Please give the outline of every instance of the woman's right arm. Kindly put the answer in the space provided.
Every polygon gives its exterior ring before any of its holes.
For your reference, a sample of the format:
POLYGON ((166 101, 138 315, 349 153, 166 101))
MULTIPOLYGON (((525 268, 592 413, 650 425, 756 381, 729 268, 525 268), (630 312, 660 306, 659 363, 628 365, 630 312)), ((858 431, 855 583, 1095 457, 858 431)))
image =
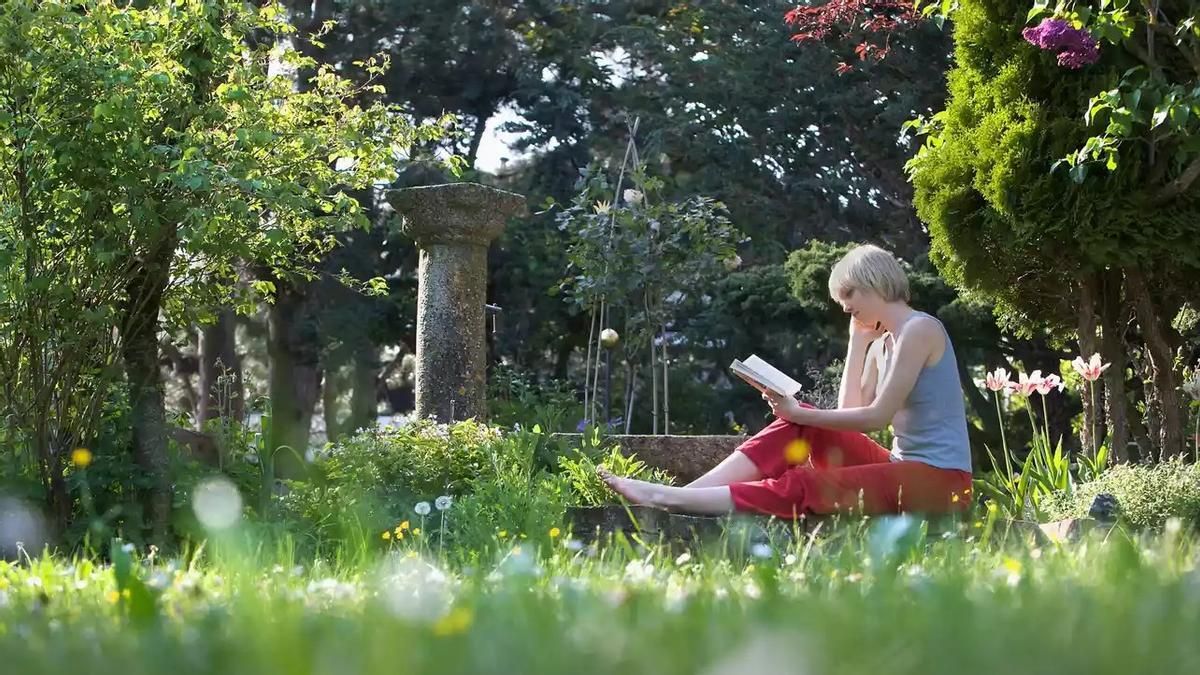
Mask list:
POLYGON ((863 376, 866 363, 866 353, 869 346, 869 341, 859 339, 852 335, 849 344, 840 385, 838 403, 838 408, 848 408, 861 407, 867 404, 863 399, 863 376))
POLYGON ((864 407, 872 402, 864 396, 864 390, 874 391, 874 381, 870 382, 869 390, 864 381, 864 373, 871 375, 865 369, 873 369, 875 365, 867 363, 867 352, 872 342, 880 338, 884 332, 880 329, 863 326, 856 320, 851 317, 849 329, 849 343, 839 390, 838 408, 864 407))

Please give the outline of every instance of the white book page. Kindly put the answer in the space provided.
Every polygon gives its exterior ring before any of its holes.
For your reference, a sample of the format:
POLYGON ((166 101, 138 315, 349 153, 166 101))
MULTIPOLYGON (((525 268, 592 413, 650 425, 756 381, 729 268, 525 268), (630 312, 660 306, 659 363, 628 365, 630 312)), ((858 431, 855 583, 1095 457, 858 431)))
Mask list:
POLYGON ((746 366, 756 374, 761 381, 772 389, 783 395, 793 396, 801 390, 801 384, 755 355, 751 355, 745 362, 746 366))

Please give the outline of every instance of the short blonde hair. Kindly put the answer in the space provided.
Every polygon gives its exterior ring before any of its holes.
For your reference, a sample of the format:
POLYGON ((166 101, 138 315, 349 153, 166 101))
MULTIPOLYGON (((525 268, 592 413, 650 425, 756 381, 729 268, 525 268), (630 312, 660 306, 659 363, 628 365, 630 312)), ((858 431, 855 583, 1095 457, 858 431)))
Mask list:
POLYGON ((829 280, 829 290, 831 297, 836 300, 850 290, 871 290, 887 302, 910 301, 910 291, 908 278, 900 264, 890 252, 873 245, 861 245, 848 252, 832 269, 829 280))

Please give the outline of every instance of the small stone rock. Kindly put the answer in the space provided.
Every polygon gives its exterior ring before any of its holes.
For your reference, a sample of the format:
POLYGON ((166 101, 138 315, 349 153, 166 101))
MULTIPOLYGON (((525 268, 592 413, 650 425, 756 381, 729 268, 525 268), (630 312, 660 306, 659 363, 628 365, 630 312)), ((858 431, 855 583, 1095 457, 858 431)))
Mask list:
POLYGON ((1108 493, 1100 493, 1095 496, 1089 509, 1088 517, 1098 521, 1108 523, 1115 522, 1120 512, 1120 505, 1115 495, 1108 493))

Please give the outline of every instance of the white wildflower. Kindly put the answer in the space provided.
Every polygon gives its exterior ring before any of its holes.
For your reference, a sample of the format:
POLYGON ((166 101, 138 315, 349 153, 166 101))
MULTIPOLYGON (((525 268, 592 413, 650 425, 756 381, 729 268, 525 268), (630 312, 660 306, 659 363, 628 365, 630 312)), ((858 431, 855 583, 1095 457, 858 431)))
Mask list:
POLYGON ((631 205, 637 205, 643 202, 644 198, 644 194, 638 190, 632 189, 626 189, 623 193, 624 201, 631 205))
POLYGON ((648 561, 637 559, 629 562, 626 566, 624 572, 625 578, 632 583, 644 583, 653 579, 655 571, 654 566, 648 561))
POLYGON ((444 511, 452 507, 453 499, 450 495, 444 495, 437 498, 434 503, 437 510, 444 511))
POLYGON ((431 509, 429 502, 423 501, 415 505, 414 510, 417 515, 424 516, 428 515, 430 513, 431 509))
POLYGON ((751 547, 751 554, 756 557, 762 559, 769 558, 772 554, 772 549, 768 544, 759 542, 751 547))
POLYGON ((676 565, 683 565, 691 560, 691 556, 689 552, 684 552, 677 557, 675 561, 676 565))

